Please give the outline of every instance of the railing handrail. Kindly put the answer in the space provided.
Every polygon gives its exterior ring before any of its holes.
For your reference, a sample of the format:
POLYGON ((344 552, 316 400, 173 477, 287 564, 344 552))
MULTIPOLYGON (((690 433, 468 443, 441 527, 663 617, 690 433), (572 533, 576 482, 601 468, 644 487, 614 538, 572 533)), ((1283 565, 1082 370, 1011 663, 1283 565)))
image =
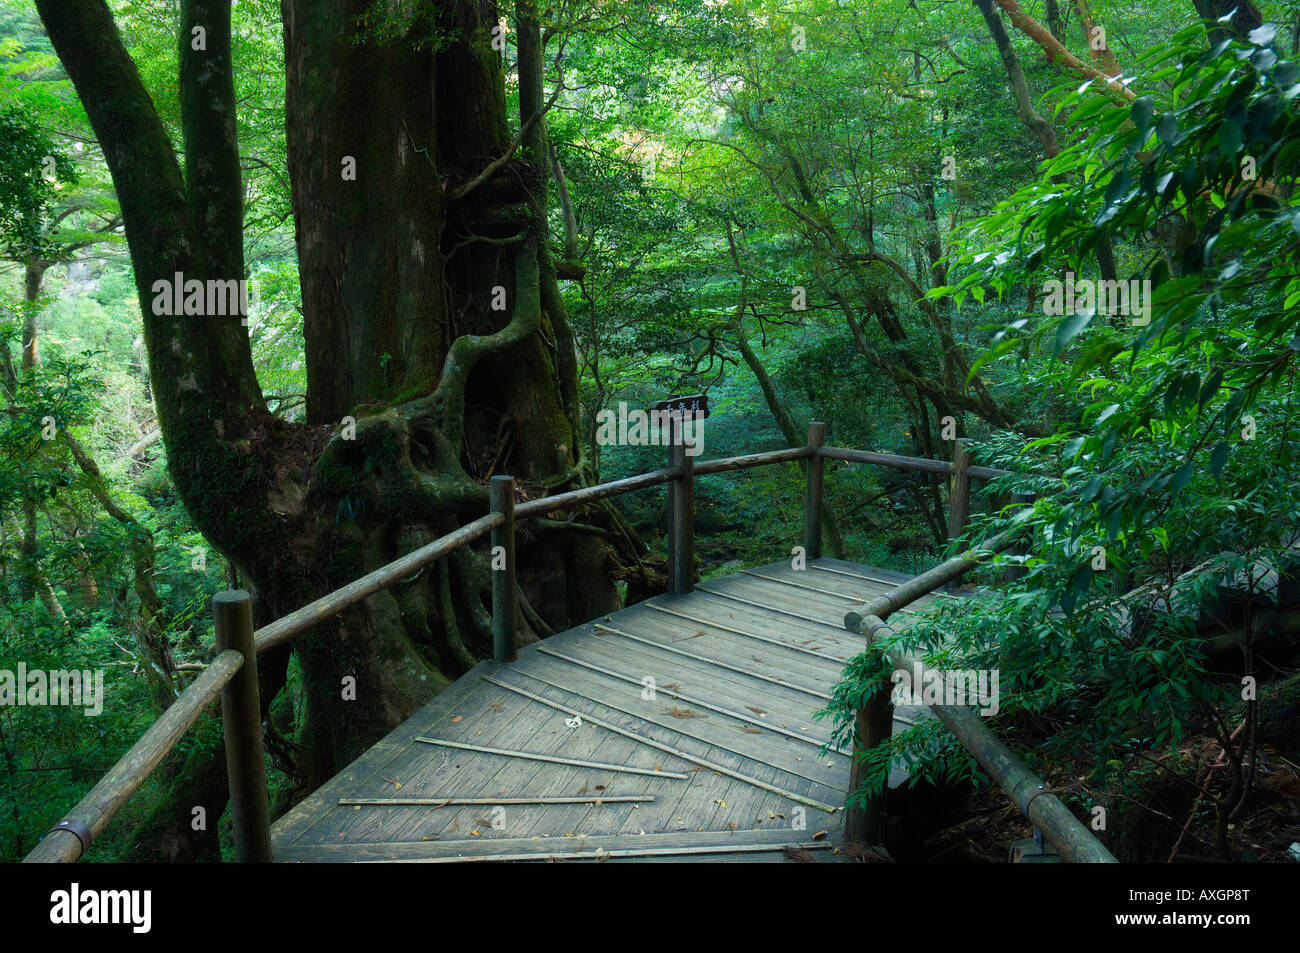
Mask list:
MULTIPOLYGON (((921 702, 945 724, 994 781, 1067 862, 1114 863, 1116 858, 1047 786, 1043 779, 1024 765, 982 720, 967 706, 925 702, 921 702)), ((895 634, 885 621, 893 613, 980 565, 982 553, 999 553, 1015 544, 1021 530, 1011 529, 988 540, 893 589, 847 612, 844 621, 845 629, 866 637, 868 650, 884 636, 895 634)), ((865 748, 881 742, 889 733, 886 726, 892 722, 892 705, 889 701, 890 682, 882 683, 856 719, 865 748)), ((869 798, 845 825, 857 828, 865 839, 879 840, 884 798, 869 798)), ((929 684, 928 669, 914 656, 900 648, 879 646, 895 669, 908 673, 914 683, 929 684)), ((853 760, 856 766, 861 749, 855 737, 853 760)), ((850 796, 857 785, 851 780, 850 796)))
MULTIPOLYGON (((121 807, 134 795, 210 704, 238 674, 244 663, 242 654, 229 649, 216 656, 101 779, 25 857, 23 862, 74 862, 86 851, 121 807)), ((700 462, 689 459, 668 467, 513 505, 514 521, 539 517, 556 510, 687 478, 692 474, 712 474, 819 457, 862 462, 928 472, 954 473, 953 463, 904 456, 823 446, 811 436, 822 423, 810 425, 810 444, 700 462)), ((271 622, 252 633, 257 655, 287 642, 429 564, 501 527, 508 517, 495 510, 271 622)), ((971 466, 964 472, 985 480, 1011 472, 971 466)), ((807 505, 817 509, 815 524, 820 527, 821 489, 807 505)))

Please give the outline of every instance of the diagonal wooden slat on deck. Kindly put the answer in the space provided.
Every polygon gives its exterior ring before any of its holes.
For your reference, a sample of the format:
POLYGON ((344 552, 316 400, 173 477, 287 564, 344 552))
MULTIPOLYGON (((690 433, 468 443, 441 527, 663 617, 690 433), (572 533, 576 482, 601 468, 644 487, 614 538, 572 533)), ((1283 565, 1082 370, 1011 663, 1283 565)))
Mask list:
POLYGON ((487 681, 574 715, 585 717, 593 724, 638 740, 645 744, 720 774, 724 774, 787 797, 791 800, 831 813, 839 810, 837 806, 825 804, 779 788, 757 779, 739 773, 725 766, 711 762, 685 751, 636 734, 606 721, 556 703, 517 687, 486 677, 487 681))

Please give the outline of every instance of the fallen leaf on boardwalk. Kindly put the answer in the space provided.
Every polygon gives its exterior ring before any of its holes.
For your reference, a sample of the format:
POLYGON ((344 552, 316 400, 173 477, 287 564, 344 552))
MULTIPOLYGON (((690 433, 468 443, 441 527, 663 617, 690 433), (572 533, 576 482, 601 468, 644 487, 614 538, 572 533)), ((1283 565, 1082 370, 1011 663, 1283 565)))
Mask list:
POLYGON ((766 712, 762 709, 754 706, 746 706, 749 710, 761 716, 765 716, 766 712))
POLYGON ((353 806, 353 810, 355 811, 359 811, 360 810, 360 806, 358 804, 357 806, 353 806))
POLYGON ((464 716, 458 715, 451 719, 451 723, 455 724, 463 720, 464 716))
POLYGON ((402 785, 394 779, 386 777, 381 776, 382 780, 393 785, 394 785, 395 790, 401 790, 402 785))
POLYGON ((815 841, 827 836, 828 831, 824 830, 814 834, 812 839, 815 841))
POLYGON ((764 733, 762 729, 760 728, 749 726, 743 726, 742 730, 747 733, 764 733))
POLYGON ((673 639, 674 642, 678 642, 692 639, 703 635, 703 630, 697 632, 690 636, 685 637, 676 639, 673 639))
POLYGON ((604 790, 606 789, 606 785, 600 784, 602 785, 597 785, 595 786, 595 790, 604 790))
POLYGON ((492 824, 491 820, 480 817, 475 819, 477 824, 483 825, 490 828, 492 824))
POLYGON ((680 690, 681 686, 677 683, 666 683, 660 687, 666 690, 676 691, 680 690))
POLYGON ((755 662, 762 663, 763 659, 755 656, 751 656, 751 657, 755 662))
POLYGON ((435 840, 437 836, 431 835, 426 835, 421 837, 421 841, 428 841, 435 840))
POLYGON ((719 799, 714 799, 714 803, 718 803, 722 808, 726 808, 726 804, 725 800, 719 799))
POLYGON ((476 830, 471 831, 471 836, 479 836, 482 832, 478 829, 474 829, 476 830))
POLYGON ((502 701, 497 701, 490 705, 489 709, 495 712, 502 712, 504 707, 502 701))
POLYGON ((734 822, 728 822, 728 829, 733 831, 738 829, 738 824, 734 822))
POLYGON ((769 812, 769 819, 775 819, 779 818, 781 819, 785 819, 785 814, 779 813, 769 812))
POLYGON ((688 709, 684 709, 673 706, 661 713, 680 719, 687 718, 707 718, 707 715, 688 709))

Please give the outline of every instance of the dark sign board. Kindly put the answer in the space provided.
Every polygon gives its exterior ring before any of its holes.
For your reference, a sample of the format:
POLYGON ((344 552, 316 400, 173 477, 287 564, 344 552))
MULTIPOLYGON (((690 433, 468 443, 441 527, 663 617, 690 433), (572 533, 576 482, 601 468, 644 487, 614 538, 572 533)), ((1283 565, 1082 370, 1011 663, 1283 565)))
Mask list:
POLYGON ((674 396, 653 405, 652 412, 673 416, 690 417, 696 419, 703 419, 708 417, 710 413, 707 394, 697 394, 682 396, 674 396))

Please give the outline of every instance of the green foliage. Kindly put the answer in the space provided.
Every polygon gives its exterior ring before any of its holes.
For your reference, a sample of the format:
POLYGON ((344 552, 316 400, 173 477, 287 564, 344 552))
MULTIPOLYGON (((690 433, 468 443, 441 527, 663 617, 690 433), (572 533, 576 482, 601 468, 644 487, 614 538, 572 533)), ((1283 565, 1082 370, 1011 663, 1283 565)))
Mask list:
POLYGON ((77 173, 69 158, 40 128, 36 119, 29 110, 18 104, 0 102, 0 239, 6 258, 49 257, 57 252, 48 233, 49 210, 58 189, 77 180, 77 173))

